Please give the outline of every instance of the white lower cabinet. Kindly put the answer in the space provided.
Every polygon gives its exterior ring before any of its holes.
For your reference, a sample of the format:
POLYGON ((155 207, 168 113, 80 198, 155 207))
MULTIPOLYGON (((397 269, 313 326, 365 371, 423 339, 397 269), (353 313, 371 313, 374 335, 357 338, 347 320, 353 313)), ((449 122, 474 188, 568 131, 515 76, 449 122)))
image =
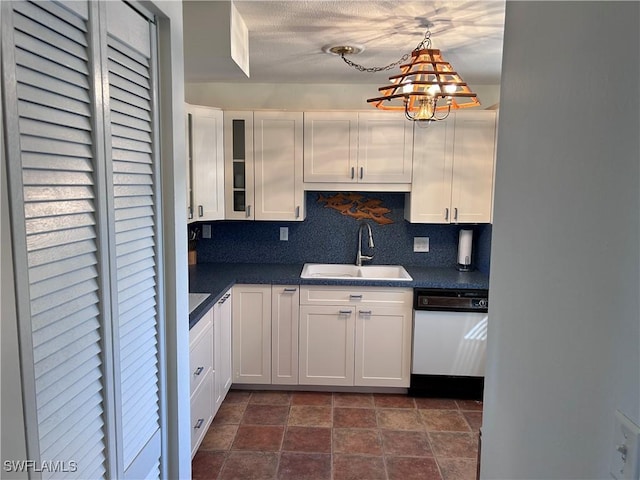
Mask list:
POLYGON ((408 387, 410 378, 412 311, 413 292, 411 288, 313 286, 255 285, 239 285, 233 286, 233 383, 241 384, 408 387))
POLYGON ((232 346, 231 327, 231 289, 220 298, 220 299, 189 331, 190 343, 189 359, 191 375, 190 381, 191 401, 191 452, 193 457, 201 443, 213 419, 231 386, 231 350, 232 346))
POLYGON ((299 288, 294 286, 288 286, 272 285, 272 313, 271 317, 272 331, 272 350, 271 373, 272 384, 289 385, 298 385, 298 339, 299 299, 299 288))
POLYGON ((213 309, 210 309, 190 331, 190 359, 189 357, 191 376, 190 380, 191 402, 191 455, 195 454, 213 418, 214 413, 213 400, 214 394, 215 374, 213 362, 214 357, 213 346, 214 341, 213 334, 213 309))
POLYGON ((301 291, 299 356, 300 360, 299 384, 309 385, 361 386, 408 387, 410 377, 412 311, 412 289, 373 287, 354 288, 350 287, 302 286, 301 291))
POLYGON ((218 410, 230 388, 232 383, 232 291, 228 290, 213 307, 214 355, 215 378, 214 393, 213 397, 214 415, 218 410))
POLYGON ((354 385, 354 359, 355 309, 351 307, 318 305, 302 305, 300 309, 300 343, 299 347, 300 363, 299 383, 305 385, 323 385, 350 386, 354 385))
POLYGON ((233 328, 233 383, 258 384, 271 384, 271 289, 271 285, 254 285, 238 284, 233 287, 233 328))

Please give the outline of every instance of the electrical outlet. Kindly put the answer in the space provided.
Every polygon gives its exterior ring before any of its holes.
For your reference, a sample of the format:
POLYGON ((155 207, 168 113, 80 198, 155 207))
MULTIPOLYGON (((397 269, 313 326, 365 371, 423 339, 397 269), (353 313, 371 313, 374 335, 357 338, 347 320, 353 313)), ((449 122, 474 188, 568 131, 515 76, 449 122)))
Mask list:
POLYGON ((429 237, 414 237, 414 244, 413 251, 416 252, 429 252, 429 237))
POLYGON ((209 224, 204 224, 202 227, 202 238, 207 239, 211 239, 211 234, 212 236, 211 229, 211 225, 209 224))
POLYGON ((280 227, 280 240, 283 241, 288 241, 288 227, 280 227))
POLYGON ((640 427, 634 423, 617 409, 615 415, 615 428, 613 448, 611 460, 610 472, 613 478, 620 480, 633 479, 638 479, 640 474, 639 464, 640 448, 640 427))

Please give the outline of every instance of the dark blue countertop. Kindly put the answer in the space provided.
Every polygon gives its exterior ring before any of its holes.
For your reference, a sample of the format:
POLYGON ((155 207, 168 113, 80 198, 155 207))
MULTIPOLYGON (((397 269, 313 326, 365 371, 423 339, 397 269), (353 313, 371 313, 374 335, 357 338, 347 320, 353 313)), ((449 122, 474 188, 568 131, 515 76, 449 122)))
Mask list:
POLYGON ((189 291, 193 293, 211 293, 210 297, 200 304, 189 316, 190 329, 221 297, 225 292, 235 284, 325 285, 364 286, 379 286, 437 288, 478 289, 489 289, 489 276, 479 271, 459 272, 453 267, 435 267, 404 266, 414 281, 376 281, 321 279, 300 279, 303 264, 201 263, 189 267, 189 291))

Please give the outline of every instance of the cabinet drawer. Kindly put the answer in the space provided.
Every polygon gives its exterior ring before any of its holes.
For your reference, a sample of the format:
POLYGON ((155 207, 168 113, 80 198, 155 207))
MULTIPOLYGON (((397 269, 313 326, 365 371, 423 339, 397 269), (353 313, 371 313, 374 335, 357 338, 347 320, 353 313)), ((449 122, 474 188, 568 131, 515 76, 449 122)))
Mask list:
POLYGON ((301 305, 340 305, 344 304, 355 305, 364 303, 371 304, 402 305, 412 303, 412 289, 408 288, 380 287, 328 286, 302 286, 300 290, 300 301, 301 305))
POLYGON ((190 369, 190 394, 192 395, 213 369, 213 334, 211 322, 207 322, 209 326, 198 335, 190 346, 190 355, 189 359, 190 369))
POLYGON ((211 423, 213 416, 213 395, 214 375, 214 371, 209 371, 204 380, 191 399, 191 414, 190 418, 191 434, 191 455, 194 456, 211 423))

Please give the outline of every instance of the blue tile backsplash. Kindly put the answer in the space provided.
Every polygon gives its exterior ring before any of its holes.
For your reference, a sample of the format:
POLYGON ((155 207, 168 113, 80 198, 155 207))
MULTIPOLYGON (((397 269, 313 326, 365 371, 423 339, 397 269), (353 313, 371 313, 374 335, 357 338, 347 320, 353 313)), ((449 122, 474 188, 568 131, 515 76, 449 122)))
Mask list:
MULTIPOLYGON (((197 239, 197 262, 264 263, 354 263, 357 250, 357 234, 359 221, 352 217, 345 215, 318 202, 319 195, 327 196, 333 192, 306 192, 307 217, 303 222, 223 221, 211 222, 212 239, 197 239), (289 230, 289 241, 279 241, 279 229, 286 226, 289 230)), ((375 246, 372 250, 368 248, 363 237, 363 254, 373 254, 373 260, 368 264, 400 264, 410 266, 452 267, 456 266, 459 229, 473 229, 473 268, 488 274, 491 239, 491 224, 469 225, 450 225, 412 224, 404 220, 404 194, 363 192, 363 196, 381 200, 383 206, 392 211, 384 216, 391 219, 395 223, 381 225, 372 220, 365 220, 371 225, 375 246), (429 237, 429 253, 413 253, 413 237, 429 237)))

